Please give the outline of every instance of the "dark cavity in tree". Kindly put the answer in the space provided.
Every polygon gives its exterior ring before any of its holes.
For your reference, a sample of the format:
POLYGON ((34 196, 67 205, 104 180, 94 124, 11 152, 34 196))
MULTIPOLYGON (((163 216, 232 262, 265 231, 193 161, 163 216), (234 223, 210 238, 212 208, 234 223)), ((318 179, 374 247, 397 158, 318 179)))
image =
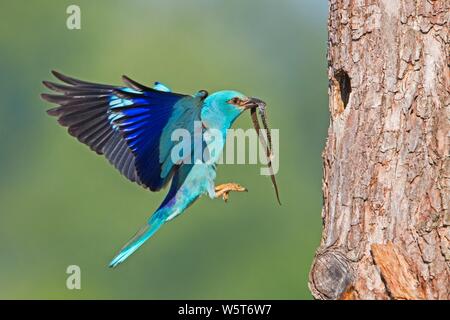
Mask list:
POLYGON ((351 91, 351 80, 346 71, 341 69, 341 70, 337 71, 335 75, 335 79, 336 79, 339 85, 339 88, 341 99, 342 100, 344 109, 346 108, 348 103, 351 91))

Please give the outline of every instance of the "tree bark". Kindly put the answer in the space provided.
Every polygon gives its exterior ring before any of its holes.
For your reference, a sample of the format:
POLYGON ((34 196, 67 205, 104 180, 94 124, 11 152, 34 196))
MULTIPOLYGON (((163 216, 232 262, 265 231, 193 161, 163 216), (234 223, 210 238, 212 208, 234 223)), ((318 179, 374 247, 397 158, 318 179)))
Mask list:
POLYGON ((323 155, 324 168, 323 187, 323 229, 322 238, 311 269, 309 285, 314 297, 320 299, 450 299, 450 70, 450 35, 449 30, 450 0, 330 0, 328 54, 330 124, 326 146, 323 155))

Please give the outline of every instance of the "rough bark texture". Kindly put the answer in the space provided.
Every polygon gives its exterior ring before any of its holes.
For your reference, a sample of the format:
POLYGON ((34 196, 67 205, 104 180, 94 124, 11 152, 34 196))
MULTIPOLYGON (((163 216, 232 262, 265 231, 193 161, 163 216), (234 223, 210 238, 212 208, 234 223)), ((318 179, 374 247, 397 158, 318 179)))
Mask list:
POLYGON ((323 155, 324 167, 323 193, 324 197, 322 240, 311 269, 309 285, 314 297, 322 299, 450 299, 450 73, 449 68, 450 26, 450 0, 330 0, 329 33, 330 124, 327 142, 323 155))

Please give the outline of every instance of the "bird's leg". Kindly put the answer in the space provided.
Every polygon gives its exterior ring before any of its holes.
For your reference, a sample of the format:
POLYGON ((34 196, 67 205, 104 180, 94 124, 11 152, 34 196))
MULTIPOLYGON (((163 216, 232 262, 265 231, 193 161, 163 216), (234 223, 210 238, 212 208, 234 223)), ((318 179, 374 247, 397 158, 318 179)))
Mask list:
POLYGON ((229 192, 232 191, 240 192, 244 192, 248 191, 246 188, 236 183, 224 183, 226 184, 222 184, 215 187, 216 197, 217 198, 222 197, 225 202, 227 202, 229 196, 229 192))

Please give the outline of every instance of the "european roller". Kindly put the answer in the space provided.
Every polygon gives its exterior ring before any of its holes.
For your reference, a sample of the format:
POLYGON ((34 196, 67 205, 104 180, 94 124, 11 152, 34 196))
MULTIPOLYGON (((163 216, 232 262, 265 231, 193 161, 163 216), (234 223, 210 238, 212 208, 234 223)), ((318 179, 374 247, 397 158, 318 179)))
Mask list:
MULTIPOLYGON (((265 119, 265 103, 259 99, 248 97, 239 92, 230 90, 219 91, 209 95, 206 90, 201 90, 192 95, 174 93, 164 84, 156 82, 152 88, 143 85, 125 76, 121 77, 125 85, 119 86, 100 84, 78 80, 53 71, 53 75, 65 84, 44 81, 44 86, 60 94, 42 94, 42 98, 59 106, 47 111, 49 115, 57 117, 59 124, 68 128, 69 133, 98 154, 104 155, 113 166, 126 178, 152 191, 158 191, 171 184, 166 197, 144 226, 128 241, 110 263, 110 267, 115 267, 124 261, 167 222, 172 220, 183 212, 202 195, 206 194, 213 198, 223 198, 226 202, 230 192, 243 192, 247 189, 236 183, 215 184, 217 162, 226 140, 227 131, 239 115, 250 109, 255 129, 260 131, 256 110, 259 110, 264 125, 264 129, 268 129, 265 119), (202 148, 199 156, 194 147, 189 154, 179 153, 179 158, 174 158, 173 151, 177 144, 172 138, 172 132, 181 129, 200 138, 199 143, 202 148)), ((261 133, 260 140, 267 149, 267 157, 271 158, 271 143, 269 133, 266 141, 261 133)), ((274 174, 271 178, 278 196, 274 174)))

